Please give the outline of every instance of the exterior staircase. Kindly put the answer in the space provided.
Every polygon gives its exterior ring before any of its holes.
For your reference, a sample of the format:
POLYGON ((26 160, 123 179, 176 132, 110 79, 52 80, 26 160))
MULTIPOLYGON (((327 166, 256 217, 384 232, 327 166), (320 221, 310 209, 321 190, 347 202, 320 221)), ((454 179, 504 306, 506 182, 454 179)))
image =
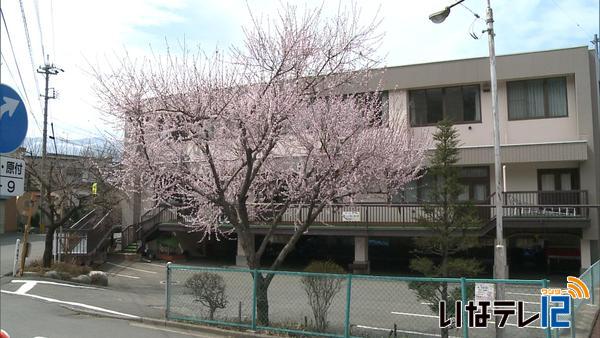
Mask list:
POLYGON ((123 253, 127 253, 134 254, 138 252, 139 246, 138 242, 133 242, 126 246, 122 251, 123 253))
POLYGON ((118 217, 112 209, 108 210, 97 208, 88 213, 72 225, 56 233, 54 253, 56 254, 58 259, 76 264, 90 264, 104 261, 112 243, 112 234, 120 229, 121 225, 117 221, 118 217))

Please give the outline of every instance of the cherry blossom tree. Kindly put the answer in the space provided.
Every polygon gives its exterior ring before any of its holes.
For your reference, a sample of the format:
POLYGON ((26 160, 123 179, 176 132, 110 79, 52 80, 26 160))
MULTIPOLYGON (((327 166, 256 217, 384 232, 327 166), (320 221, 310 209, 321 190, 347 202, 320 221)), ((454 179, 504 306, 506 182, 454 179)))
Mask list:
MULTIPOLYGON (((217 238, 234 231, 247 256, 249 268, 261 268, 261 259, 284 214, 295 211, 294 232, 269 268, 278 269, 304 233, 328 204, 351 199, 375 184, 392 194, 418 175, 426 148, 425 140, 412 134, 400 117, 383 118, 380 113, 382 106, 378 87, 381 71, 373 70, 378 63, 374 55, 379 42, 376 21, 362 25, 356 8, 340 9, 333 17, 326 17, 320 9, 299 10, 295 7, 284 5, 275 19, 259 20, 254 18, 251 27, 244 28, 244 45, 227 53, 219 51, 208 54, 185 49, 139 60, 127 55, 107 72, 95 71, 99 99, 126 134, 119 178, 120 185, 127 190, 143 189, 157 205, 174 205, 192 229, 217 238), (252 224, 268 225, 268 232, 255 248, 252 224), (224 228, 223 218, 231 225, 224 228)), ((257 276, 258 323, 268 324, 267 290, 273 274, 257 276)))

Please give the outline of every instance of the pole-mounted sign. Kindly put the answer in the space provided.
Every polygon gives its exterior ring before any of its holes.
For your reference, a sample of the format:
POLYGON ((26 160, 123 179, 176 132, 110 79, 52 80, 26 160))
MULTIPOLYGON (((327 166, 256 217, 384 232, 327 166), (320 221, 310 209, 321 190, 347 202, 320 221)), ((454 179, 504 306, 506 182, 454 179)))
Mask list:
POLYGON ((27 132, 28 124, 27 112, 23 101, 14 89, 4 84, 0 84, 0 153, 8 153, 14 151, 22 144, 27 132))

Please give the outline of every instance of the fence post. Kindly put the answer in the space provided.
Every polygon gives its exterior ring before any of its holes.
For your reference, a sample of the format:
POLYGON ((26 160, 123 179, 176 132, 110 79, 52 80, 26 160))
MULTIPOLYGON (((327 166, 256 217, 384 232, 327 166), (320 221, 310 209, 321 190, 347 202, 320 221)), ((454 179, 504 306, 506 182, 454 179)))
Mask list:
POLYGON ((595 265, 592 265, 590 271, 590 301, 592 305, 593 305, 595 301, 594 292, 595 294, 594 281, 594 275, 595 265))
MULTIPOLYGON (((548 338, 552 338, 552 330, 550 326, 551 325, 548 325, 545 330, 546 332, 546 337, 548 338)), ((542 288, 548 288, 548 283, 550 282, 546 279, 543 279, 542 282, 542 288)))
POLYGON ((575 319, 576 321, 575 310, 575 300, 571 298, 570 304, 571 312, 571 330, 570 328, 571 336, 572 338, 576 338, 576 324, 575 319))
POLYGON ((167 262, 166 267, 166 273, 165 294, 166 301, 165 312, 165 319, 169 321, 170 303, 170 291, 171 277, 170 268, 171 262, 167 262))
POLYGON ((253 287, 252 308, 252 330, 256 330, 257 325, 256 322, 256 314, 257 308, 256 310, 257 302, 257 286, 258 270, 254 268, 253 273, 253 287))
POLYGON ((467 287, 466 278, 462 277, 461 278, 461 300, 462 304, 461 308, 462 318, 462 326, 463 336, 464 338, 468 338, 469 334, 469 327, 467 321, 467 315, 465 310, 465 306, 468 300, 467 297, 467 287))
POLYGON ((350 338, 350 310, 351 300, 352 278, 352 274, 348 274, 347 281, 346 305, 345 315, 344 332, 344 337, 348 338, 349 336, 350 338))

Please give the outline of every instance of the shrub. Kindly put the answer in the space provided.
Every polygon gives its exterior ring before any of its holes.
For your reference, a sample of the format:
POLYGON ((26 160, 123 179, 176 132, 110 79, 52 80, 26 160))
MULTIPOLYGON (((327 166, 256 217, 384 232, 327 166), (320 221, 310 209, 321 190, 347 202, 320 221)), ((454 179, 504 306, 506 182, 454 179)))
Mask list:
POLYGON ((215 273, 204 272, 202 273, 197 273, 186 280, 185 285, 187 288, 191 289, 196 301, 200 302, 204 306, 208 308, 209 312, 209 319, 213 321, 215 312, 219 309, 224 309, 228 303, 225 292, 226 286, 223 277, 215 273))
POLYGON ((76 277, 80 275, 84 275, 90 273, 90 267, 84 266, 62 262, 54 262, 50 268, 44 268, 41 260, 33 260, 26 266, 25 271, 34 272, 40 275, 43 275, 49 271, 54 271, 58 274, 54 274, 61 279, 68 280, 73 277, 76 277))
MULTIPOLYGON (((304 276, 301 281, 304 289, 308 297, 308 302, 312 310, 315 321, 315 330, 319 332, 324 332, 327 328, 329 323, 327 319, 329 310, 334 298, 340 291, 342 287, 343 278, 337 277, 313 276, 304 276)), ((313 272, 322 273, 341 274, 346 273, 342 267, 331 261, 313 261, 305 268, 304 272, 313 272)))

